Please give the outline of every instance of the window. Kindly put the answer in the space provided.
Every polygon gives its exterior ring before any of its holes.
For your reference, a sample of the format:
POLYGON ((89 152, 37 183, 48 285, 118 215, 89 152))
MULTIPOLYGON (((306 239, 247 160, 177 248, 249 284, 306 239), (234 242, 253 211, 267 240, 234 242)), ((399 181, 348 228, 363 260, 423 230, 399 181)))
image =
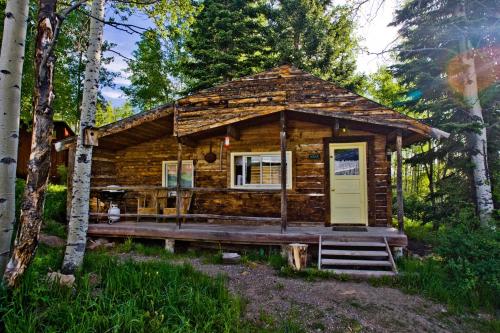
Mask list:
MULTIPOLYGON (((275 189, 281 187, 281 157, 280 152, 264 153, 231 153, 231 187, 236 188, 240 187, 249 188, 275 189)), ((287 169, 287 188, 291 190, 292 184, 291 151, 286 151, 287 169)))
MULTIPOLYGON (((167 187, 177 187, 177 161, 164 161, 162 171, 162 186, 167 187)), ((180 186, 185 188, 188 187, 194 187, 194 166, 192 160, 182 160, 181 179, 180 186)))
POLYGON ((336 177, 338 175, 359 175, 359 153, 358 148, 351 148, 347 149, 334 149, 335 163, 334 168, 336 177))

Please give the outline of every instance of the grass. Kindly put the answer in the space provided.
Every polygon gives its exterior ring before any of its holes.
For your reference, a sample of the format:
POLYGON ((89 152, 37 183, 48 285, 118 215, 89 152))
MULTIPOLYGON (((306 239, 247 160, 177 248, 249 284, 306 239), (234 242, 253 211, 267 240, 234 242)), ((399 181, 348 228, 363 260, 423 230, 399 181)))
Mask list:
POLYGON ((437 230, 433 230, 432 223, 422 224, 421 222, 406 218, 405 219, 405 233, 408 237, 408 238, 420 241, 431 243, 436 243, 437 230))
MULTIPOLYGON (((128 240, 111 250, 115 253, 132 252, 154 257, 158 260, 141 262, 119 260, 108 252, 100 251, 87 252, 84 263, 73 288, 64 287, 46 281, 47 272, 57 270, 61 265, 64 249, 54 249, 41 245, 33 262, 26 273, 17 289, 9 290, 0 286, 0 332, 186 332, 303 332, 302 328, 290 317, 278 319, 268 316, 268 321, 255 323, 244 320, 245 301, 230 294, 227 289, 225 278, 221 276, 213 278, 197 271, 188 264, 173 264, 168 261, 180 256, 169 253, 160 247, 152 247, 128 240)), ((193 256, 192 252, 181 256, 193 256)))
POLYGON ((241 301, 231 296, 227 290, 222 277, 212 278, 196 271, 190 265, 173 265, 163 262, 120 262, 110 256, 100 253, 87 253, 82 273, 78 275, 75 288, 71 289, 47 282, 44 278, 48 268, 57 269, 60 265, 63 252, 41 247, 37 256, 18 289, 1 292, 1 304, 0 311, 5 331, 12 332, 37 332, 42 331, 65 332, 145 331, 184 332, 236 332, 243 328, 240 317, 243 310, 241 301), (91 276, 99 276, 99 283, 93 285, 91 276))

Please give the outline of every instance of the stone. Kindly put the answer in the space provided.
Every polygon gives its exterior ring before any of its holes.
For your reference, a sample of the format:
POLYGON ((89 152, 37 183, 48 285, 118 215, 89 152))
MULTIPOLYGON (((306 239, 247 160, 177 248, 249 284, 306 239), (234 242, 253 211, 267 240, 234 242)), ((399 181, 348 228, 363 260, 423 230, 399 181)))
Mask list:
POLYGON ((47 275, 48 280, 52 282, 55 282, 63 286, 70 287, 72 287, 75 281, 75 276, 73 275, 67 275, 57 272, 49 272, 47 275))
POLYGON ((57 236, 42 234, 40 234, 39 241, 40 244, 43 244, 48 246, 54 248, 62 247, 66 245, 66 241, 63 239, 57 236))
POLYGON ((114 246, 114 243, 109 242, 107 239, 103 238, 99 238, 95 240, 90 239, 88 242, 87 247, 88 250, 93 250, 97 248, 102 247, 109 248, 114 246))
POLYGON ((225 264, 236 264, 240 262, 241 258, 241 256, 237 253, 223 253, 222 256, 222 262, 225 264))
POLYGON ((174 253, 175 251, 175 240, 173 239, 165 239, 165 250, 170 253, 174 253))
POLYGON ((401 247, 393 247, 392 251, 393 255, 393 257, 395 260, 400 258, 403 257, 403 248, 401 247))

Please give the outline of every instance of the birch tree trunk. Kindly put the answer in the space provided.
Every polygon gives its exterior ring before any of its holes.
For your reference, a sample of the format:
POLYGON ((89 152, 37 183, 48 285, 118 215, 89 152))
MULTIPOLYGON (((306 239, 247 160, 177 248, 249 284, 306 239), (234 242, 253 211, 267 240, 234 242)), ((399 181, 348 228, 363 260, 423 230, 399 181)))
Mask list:
POLYGON ((19 130, 22 71, 24 59, 28 12, 28 0, 8 0, 6 6, 0 60, 0 271, 3 275, 10 253, 12 233, 15 221, 15 188, 19 130))
POLYGON ((87 62, 86 66, 80 123, 80 129, 76 148, 73 179, 72 186, 71 212, 68 230, 68 239, 62 269, 63 274, 73 274, 76 269, 82 264, 85 251, 89 214, 90 181, 91 175, 92 149, 92 145, 85 145, 84 138, 84 129, 93 127, 95 123, 96 106, 99 83, 99 75, 101 56, 101 52, 103 37, 103 30, 104 8, 105 0, 94 0, 92 4, 89 40, 89 45, 87 51, 87 62))
POLYGON ((474 57, 474 51, 470 46, 470 42, 464 37, 460 42, 460 51, 463 68, 463 90, 464 98, 469 114, 473 120, 480 123, 481 127, 480 131, 470 133, 469 140, 473 150, 471 158, 473 165, 473 175, 476 198, 476 203, 482 227, 487 226, 493 211, 493 202, 491 184, 487 166, 487 134, 484 124, 478 90, 477 76, 474 57))
POLYGON ((53 113, 52 104, 54 96, 52 90, 55 59, 53 52, 53 47, 56 37, 59 24, 59 19, 55 12, 57 0, 41 0, 38 16, 35 56, 35 81, 34 112, 32 140, 26 185, 21 210, 20 223, 12 255, 5 272, 5 278, 9 286, 14 286, 30 262, 37 248, 39 232, 42 222, 43 205, 48 180, 50 165, 51 137, 53 126, 53 113))

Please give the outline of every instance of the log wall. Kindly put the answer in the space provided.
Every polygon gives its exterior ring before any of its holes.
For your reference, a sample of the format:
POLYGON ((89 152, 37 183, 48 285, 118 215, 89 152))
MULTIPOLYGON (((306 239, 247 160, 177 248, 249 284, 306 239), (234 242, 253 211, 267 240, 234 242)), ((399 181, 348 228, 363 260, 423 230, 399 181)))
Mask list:
MULTIPOLYGON (((291 223, 328 223, 329 215, 328 191, 326 191, 327 177, 324 146, 324 140, 333 136, 332 126, 298 120, 289 120, 287 124, 287 150, 292 152, 292 189, 288 191, 288 218, 291 223), (319 154, 319 159, 310 159, 311 154, 319 154)), ((177 139, 169 134, 162 137, 115 151, 107 151, 97 148, 94 153, 92 179, 92 186, 103 186, 112 184, 126 186, 162 186, 162 161, 177 161, 177 139)), ((231 152, 280 152, 279 120, 273 121, 240 129, 240 140, 231 139, 230 148, 223 148, 222 161, 220 161, 220 146, 223 136, 213 136, 196 141, 196 148, 183 146, 182 160, 193 160, 195 167, 195 187, 223 188, 230 187, 230 172, 228 168, 231 152), (207 163, 203 156, 210 151, 210 142, 217 159, 214 163, 207 163)), ((196 192, 191 211, 193 213, 276 217, 280 217, 280 193, 218 192, 213 193, 196 192)), ((386 225, 390 219, 390 207, 387 202, 390 198, 389 175, 389 168, 385 153, 386 136, 365 131, 350 130, 340 136, 369 136, 373 138, 373 149, 368 153, 369 167, 368 174, 375 175, 368 180, 369 225, 386 225)), ((128 206, 129 213, 135 209, 135 200, 129 200, 128 206)))

